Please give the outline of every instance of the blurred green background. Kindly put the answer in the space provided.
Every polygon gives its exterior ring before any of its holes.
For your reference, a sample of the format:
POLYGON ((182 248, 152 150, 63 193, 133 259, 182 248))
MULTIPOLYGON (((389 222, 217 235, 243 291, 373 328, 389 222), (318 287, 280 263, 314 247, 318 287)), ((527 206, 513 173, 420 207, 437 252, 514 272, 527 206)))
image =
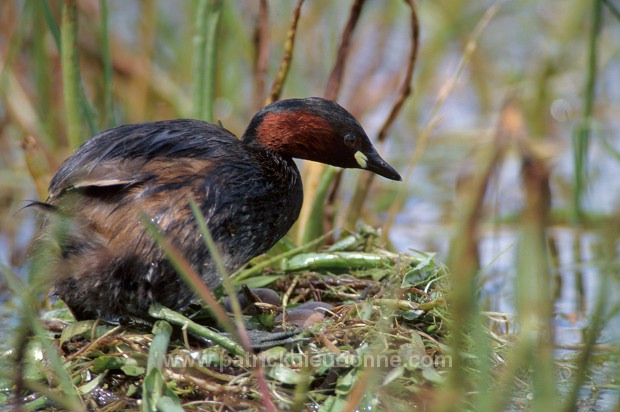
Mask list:
MULTIPOLYGON (((526 307, 538 308, 524 296, 545 288, 535 284, 541 275, 550 284, 546 294, 530 297, 548 308, 533 313, 554 328, 552 358, 585 359, 594 345, 612 345, 612 357, 595 366, 591 384, 603 387, 600 410, 617 406, 617 362, 620 321, 619 279, 620 185, 620 3, 616 1, 519 0, 497 1, 424 0, 416 2, 421 34, 412 93, 379 151, 405 178, 403 184, 376 178, 362 209, 362 220, 384 229, 384 234, 396 250, 418 249, 438 252, 455 274, 454 286, 477 291, 480 299, 452 297, 467 307, 466 314, 481 309, 521 315, 526 307), (527 171, 532 164, 545 168, 538 186, 528 184, 527 171), (543 234, 547 241, 530 250, 529 226, 543 234), (548 186, 551 196, 536 207, 535 195, 548 186)), ((59 163, 82 141, 102 130, 119 124, 201 115, 197 108, 204 73, 197 74, 195 43, 198 1, 77 1, 78 29, 74 51, 79 57, 78 114, 68 110, 63 97, 67 91, 59 47, 61 41, 62 1, 4 0, 0 8, 0 263, 18 270, 24 266, 27 245, 37 231, 34 213, 20 210, 28 200, 44 198, 46 186, 59 163)), ((259 26, 259 1, 224 1, 216 37, 213 118, 239 136, 255 112, 263 106, 281 61, 295 1, 269 0, 264 86, 259 83, 256 40, 259 26)), ((367 0, 355 30, 338 100, 358 118, 374 140, 399 94, 411 46, 410 11, 404 1, 367 0)), ((290 71, 281 98, 324 95, 352 1, 306 0, 301 10, 290 71)), ((361 172, 345 171, 340 184, 328 227, 350 226, 351 200, 361 172)), ((0 302, 11 305, 5 280, 0 277, 0 302)), ((574 380, 580 388, 585 379, 574 380)))

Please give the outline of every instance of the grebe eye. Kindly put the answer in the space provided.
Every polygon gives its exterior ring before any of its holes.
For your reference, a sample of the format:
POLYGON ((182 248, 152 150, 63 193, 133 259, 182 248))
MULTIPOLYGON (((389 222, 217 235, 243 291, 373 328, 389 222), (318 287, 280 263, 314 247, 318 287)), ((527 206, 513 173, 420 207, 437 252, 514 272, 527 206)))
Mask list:
POLYGON ((358 139, 356 135, 349 133, 344 136, 344 142, 347 146, 355 149, 358 143, 358 139))

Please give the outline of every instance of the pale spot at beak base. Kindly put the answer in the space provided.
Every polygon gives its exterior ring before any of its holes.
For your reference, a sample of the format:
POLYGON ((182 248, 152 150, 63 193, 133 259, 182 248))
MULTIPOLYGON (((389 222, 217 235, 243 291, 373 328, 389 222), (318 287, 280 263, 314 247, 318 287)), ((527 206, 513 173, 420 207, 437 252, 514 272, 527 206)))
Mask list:
POLYGON ((359 165, 360 167, 365 169, 367 166, 367 161, 368 159, 366 155, 360 151, 357 151, 354 155, 354 157, 356 161, 359 165))

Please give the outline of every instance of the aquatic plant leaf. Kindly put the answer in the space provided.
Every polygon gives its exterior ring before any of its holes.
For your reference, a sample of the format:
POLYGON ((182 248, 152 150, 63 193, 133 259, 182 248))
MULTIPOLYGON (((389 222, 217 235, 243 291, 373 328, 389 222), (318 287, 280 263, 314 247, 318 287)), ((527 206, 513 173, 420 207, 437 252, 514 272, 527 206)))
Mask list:
POLYGON ((352 369, 347 373, 339 378, 336 387, 336 394, 341 395, 345 395, 349 393, 355 382, 359 379, 358 374, 359 371, 356 369, 352 369))
POLYGON ((72 338, 78 336, 83 335, 91 331, 95 321, 89 320, 87 321, 82 321, 73 323, 64 328, 61 335, 60 340, 61 345, 72 338))
POLYGON ((387 385, 391 383, 397 379, 402 377, 405 371, 405 367, 404 366, 400 366, 393 369, 387 373, 383 380, 383 385, 387 385))
POLYGON ((425 312, 422 310, 413 310, 409 311, 403 312, 401 316, 406 319, 409 320, 413 320, 417 319, 422 316, 425 312))
POLYGON ((295 385, 303 381, 304 377, 299 372, 288 367, 282 364, 277 364, 272 367, 266 370, 266 375, 273 379, 285 384, 291 385, 295 385))
POLYGON ((165 412, 183 412, 184 410, 178 398, 173 398, 169 396, 162 396, 158 401, 156 406, 158 411, 165 412))
POLYGON ((165 391, 165 395, 160 398, 157 402, 157 410, 163 412, 180 412, 184 411, 179 398, 172 388, 166 384, 165 391))
POLYGON ((436 276, 439 270, 436 265, 434 259, 433 254, 429 255, 410 270, 406 273, 400 286, 404 288, 414 286, 414 287, 424 283, 436 276))
POLYGON ((146 370, 144 367, 136 365, 124 365, 120 368, 126 375, 131 376, 141 376, 145 374, 146 370))
POLYGON ((446 379, 440 374, 437 371, 433 366, 427 365, 429 366, 424 366, 422 369, 422 377, 426 380, 430 382, 438 384, 442 384, 444 383, 446 379))
POLYGON ((329 396, 320 407, 317 412, 336 412, 340 411, 345 410, 347 402, 345 398, 338 397, 334 396, 329 396))
POLYGON ((78 388, 79 393, 83 395, 87 395, 99 386, 106 376, 107 375, 107 371, 105 372, 100 374, 89 382, 83 385, 78 388))
POLYGON ((157 404, 162 395, 162 387, 164 383, 164 379, 161 370, 154 368, 145 376, 143 384, 142 397, 142 406, 141 410, 144 412, 151 411, 155 411, 157 408, 157 404))
POLYGON ((126 362, 137 362, 130 358, 125 358, 117 356, 101 356, 94 359, 92 369, 93 373, 99 373, 103 372, 107 370, 115 370, 120 369, 128 363, 126 362))

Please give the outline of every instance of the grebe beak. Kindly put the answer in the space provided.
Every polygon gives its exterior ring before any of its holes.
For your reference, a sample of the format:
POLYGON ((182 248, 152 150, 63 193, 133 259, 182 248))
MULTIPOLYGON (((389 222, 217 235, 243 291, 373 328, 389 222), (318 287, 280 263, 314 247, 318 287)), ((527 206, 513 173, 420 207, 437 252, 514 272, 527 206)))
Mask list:
POLYGON ((357 162, 360 167, 392 180, 401 181, 402 179, 398 172, 384 160, 380 156, 372 147, 370 150, 365 153, 360 151, 357 151, 354 156, 357 162))

